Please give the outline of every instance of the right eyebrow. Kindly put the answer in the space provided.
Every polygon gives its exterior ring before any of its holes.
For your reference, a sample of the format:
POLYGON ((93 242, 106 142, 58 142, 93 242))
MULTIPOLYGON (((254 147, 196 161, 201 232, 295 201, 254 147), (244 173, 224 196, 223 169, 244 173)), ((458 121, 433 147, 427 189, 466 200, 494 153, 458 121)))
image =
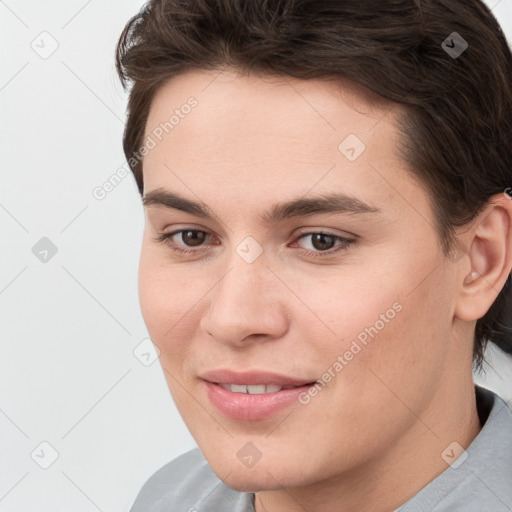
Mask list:
POLYGON ((178 194, 159 188, 148 193, 143 196, 143 203, 144 207, 157 206, 183 211, 200 217, 213 219, 214 216, 208 207, 203 203, 195 202, 178 195, 178 194))

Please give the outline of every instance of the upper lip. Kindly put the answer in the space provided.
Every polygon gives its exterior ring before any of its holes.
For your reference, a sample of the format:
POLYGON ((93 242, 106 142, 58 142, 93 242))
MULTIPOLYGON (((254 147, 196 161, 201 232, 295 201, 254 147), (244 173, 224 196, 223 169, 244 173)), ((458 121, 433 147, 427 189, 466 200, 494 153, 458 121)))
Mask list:
POLYGON ((266 371, 252 370, 243 372, 239 372, 227 369, 217 369, 204 372, 199 377, 207 381, 214 383, 234 384, 243 385, 273 384, 283 386, 299 386, 309 384, 316 381, 313 379, 300 379, 293 377, 266 371))

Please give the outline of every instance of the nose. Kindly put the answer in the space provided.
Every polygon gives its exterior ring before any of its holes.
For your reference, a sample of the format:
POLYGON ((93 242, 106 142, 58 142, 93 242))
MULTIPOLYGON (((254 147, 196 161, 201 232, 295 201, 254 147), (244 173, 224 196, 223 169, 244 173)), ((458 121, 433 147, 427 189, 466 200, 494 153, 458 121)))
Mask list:
POLYGON ((266 341, 280 338, 285 334, 288 328, 288 322, 284 304, 281 299, 284 292, 276 276, 266 267, 266 263, 262 257, 251 263, 247 263, 235 255, 227 272, 209 294, 210 303, 202 317, 200 326, 202 330, 219 342, 237 347, 241 347, 256 341, 266 341))

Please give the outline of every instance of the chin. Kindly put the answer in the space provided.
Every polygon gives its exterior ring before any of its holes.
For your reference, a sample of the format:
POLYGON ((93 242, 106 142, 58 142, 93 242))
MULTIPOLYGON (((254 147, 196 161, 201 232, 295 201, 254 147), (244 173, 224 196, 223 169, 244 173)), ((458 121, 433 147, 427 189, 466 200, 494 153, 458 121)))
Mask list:
POLYGON ((218 474, 217 475, 227 486, 237 491, 253 493, 263 491, 277 490, 289 486, 288 478, 284 478, 280 473, 275 470, 270 473, 264 468, 256 469, 257 468, 248 469, 232 468, 232 472, 223 478, 218 474))
POLYGON ((226 459, 210 457, 208 463, 218 478, 222 480, 229 487, 240 492, 255 492, 275 490, 286 488, 291 488, 309 484, 303 471, 297 471, 297 465, 292 465, 285 467, 279 465, 279 461, 269 459, 264 462, 263 458, 251 467, 246 467, 238 460, 226 459))

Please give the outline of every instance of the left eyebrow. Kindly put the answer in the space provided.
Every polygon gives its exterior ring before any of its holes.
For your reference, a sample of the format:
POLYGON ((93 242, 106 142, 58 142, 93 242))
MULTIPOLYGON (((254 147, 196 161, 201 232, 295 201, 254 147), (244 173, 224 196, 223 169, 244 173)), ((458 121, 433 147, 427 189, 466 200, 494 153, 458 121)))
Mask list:
POLYGON ((270 211, 263 214, 263 220, 271 224, 276 223, 282 220, 297 217, 304 217, 318 214, 333 213, 365 214, 370 213, 382 213, 380 209, 365 202, 353 196, 342 193, 332 193, 309 197, 303 197, 279 204, 273 206, 270 211))
MULTIPOLYGON (((371 213, 382 214, 381 210, 353 196, 342 193, 332 193, 309 197, 302 197, 273 205, 269 211, 263 213, 261 218, 265 223, 276 224, 282 220, 299 217, 305 217, 319 214, 332 213, 365 214, 371 213)), ((176 209, 203 218, 216 219, 209 208, 203 203, 190 200, 168 190, 158 188, 143 196, 143 203, 144 207, 155 206, 160 206, 171 209, 176 209)))

